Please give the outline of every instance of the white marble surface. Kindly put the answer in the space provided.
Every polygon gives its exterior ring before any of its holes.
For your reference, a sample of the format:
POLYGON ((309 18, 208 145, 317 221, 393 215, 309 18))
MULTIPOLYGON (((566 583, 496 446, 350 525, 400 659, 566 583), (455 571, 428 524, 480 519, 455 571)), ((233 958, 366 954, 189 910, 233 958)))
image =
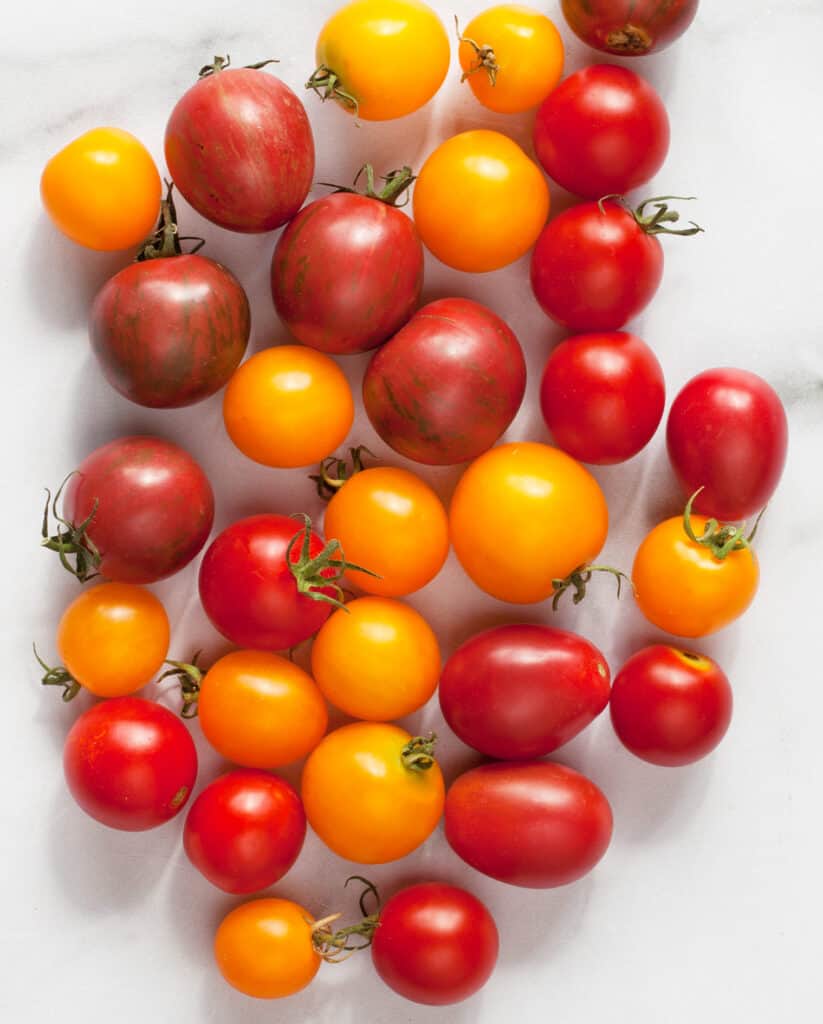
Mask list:
MULTIPOLYGON (((367 955, 321 971, 310 991, 278 1005, 256 1004, 225 987, 210 960, 213 927, 233 901, 214 890, 184 861, 178 823, 141 836, 110 832, 84 818, 64 790, 60 759, 63 736, 83 701, 67 708, 41 689, 29 649, 33 637, 50 653, 56 617, 77 586, 36 545, 43 484, 56 482, 94 446, 127 431, 157 431, 185 444, 202 460, 218 489, 218 526, 252 510, 320 510, 303 473, 268 471, 244 461, 223 437, 219 398, 183 412, 153 413, 131 405, 108 389, 90 355, 84 327, 88 300, 123 258, 88 254, 57 235, 39 208, 38 179, 44 161, 71 137, 100 124, 117 124, 140 136, 161 162, 165 117, 202 63, 227 49, 238 63, 279 56, 278 74, 298 89, 312 66, 314 35, 336 0, 114 4, 44 0, 8 11, 0 79, 4 243, 0 252, 5 352, 2 622, 5 628, 1 754, 4 768, 0 1017, 16 1024, 173 1022, 181 1024, 472 1022, 671 1024, 737 1019, 752 1024, 818 1020, 821 830, 820 724, 823 706, 819 636, 823 419, 820 203, 823 9, 819 0, 706 0, 690 34, 665 54, 633 65, 658 85, 672 118, 672 152, 650 192, 698 194, 692 215, 708 229, 699 238, 664 240, 667 272, 655 303, 634 327, 661 355, 671 396, 702 367, 728 363, 765 374, 786 401, 791 423, 790 463, 759 537, 762 591, 745 619, 701 645, 726 668, 736 691, 736 719, 717 754, 689 770, 669 771, 646 766, 621 750, 605 716, 562 752, 562 759, 590 774, 606 790, 615 811, 614 845, 595 873, 574 886, 543 894, 503 887, 472 872, 449 851, 440 833, 407 861, 369 872, 387 891, 399 881, 435 877, 466 884, 487 901, 501 926, 502 950, 497 972, 482 994, 458 1008, 428 1011, 394 997, 374 976, 367 955)), ((438 141, 469 126, 498 126, 527 141, 531 117, 505 119, 483 112, 453 70, 435 103, 403 122, 356 127, 338 110, 306 97, 318 144, 317 180, 348 180, 366 157, 382 168, 419 163, 438 141)), ((501 273, 470 277, 429 264, 426 294, 458 293, 482 299, 511 320, 528 353, 531 385, 510 437, 545 438, 536 403, 538 372, 558 336, 533 304, 525 261, 501 273)), ((644 531, 679 502, 658 434, 650 449, 627 465, 598 472, 612 507, 608 561, 627 566, 644 531)), ((209 239, 208 253, 236 270, 252 297, 254 349, 284 339, 268 299, 267 272, 274 237, 233 237, 183 209, 184 227, 209 239)), ((441 577, 412 601, 435 623, 446 650, 480 626, 524 616, 473 591, 452 559, 441 577)), ((585 605, 556 617, 601 645, 615 671, 626 655, 655 636, 628 599, 617 606, 606 581, 585 605)), ((277 889, 321 913, 338 908, 348 870, 310 837, 299 865, 277 889)), ((195 565, 158 589, 174 620, 173 650, 220 644, 197 605, 195 565)), ((454 738, 442 745, 449 773, 469 759, 454 738)), ((564 28, 571 69, 593 58, 564 28)), ((353 438, 382 450, 359 413, 353 438)), ((466 18, 482 5, 461 0, 439 8, 466 18)), ((198 735, 204 782, 219 768, 198 735)), ((428 474, 447 495, 457 474, 450 470, 428 474)), ((438 711, 430 705, 416 724, 437 727, 438 711)), ((345 362, 355 380, 365 360, 345 362)), ((549 619, 548 609, 532 608, 526 617, 549 619)), ((541 5, 561 23, 556 0, 541 5)), ((554 188, 555 208, 568 201, 554 188)))

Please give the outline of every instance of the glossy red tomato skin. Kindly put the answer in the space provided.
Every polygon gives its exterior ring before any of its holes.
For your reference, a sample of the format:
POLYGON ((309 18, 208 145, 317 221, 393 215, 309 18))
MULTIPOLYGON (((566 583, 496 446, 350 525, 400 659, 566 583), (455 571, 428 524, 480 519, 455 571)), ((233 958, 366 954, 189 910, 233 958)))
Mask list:
POLYGON ((92 706, 77 719, 68 733, 64 749, 64 772, 69 789, 75 800, 86 813, 108 827, 125 831, 143 831, 163 824, 178 814, 187 801, 195 782, 197 771, 197 755, 191 736, 182 721, 166 708, 154 702, 136 697, 120 697, 106 700, 92 706))
POLYGON ((495 967, 499 946, 498 932, 493 918, 482 902, 461 888, 437 882, 415 884, 398 892, 383 907, 371 947, 373 964, 382 980, 397 993, 409 1000, 428 1005, 450 1005, 470 997, 484 985, 495 967))
POLYGON ((540 401, 543 417, 556 445, 581 462, 603 465, 623 462, 640 452, 653 437, 661 421, 665 404, 665 383, 662 368, 651 348, 635 335, 625 332, 606 332, 569 337, 552 351, 546 364, 541 382, 540 401))
POLYGON ((733 707, 733 695, 728 679, 716 663, 705 657, 678 651, 665 645, 654 645, 637 652, 623 666, 615 679, 610 708, 612 723, 621 742, 635 755, 653 764, 674 767, 690 764, 709 754, 722 740, 730 724, 733 707))
POLYGON ((663 274, 663 253, 658 239, 644 231, 629 212, 615 202, 604 202, 578 204, 551 220, 540 236, 533 252, 531 267, 531 283, 536 298, 546 314, 562 326, 576 332, 615 331, 641 312, 655 295, 663 274))
POLYGON ((547 755, 573 738, 603 711, 609 700, 610 677, 607 663, 597 648, 579 635, 547 626, 532 624, 512 624, 489 629, 470 638, 451 655, 443 669, 439 689, 440 704, 448 724, 461 740, 487 756, 507 760, 529 760, 547 755))
POLYGON ((612 833, 612 813, 606 797, 590 779, 560 764, 544 761, 486 763, 459 776, 448 791, 445 808, 445 834, 454 851, 472 867, 502 882, 528 888, 549 888, 571 883, 588 873, 606 853, 612 833))
MULTIPOLYGON (((284 651, 313 635, 327 619, 332 610, 332 605, 298 593, 296 581, 286 562, 286 553, 289 543, 302 529, 301 522, 287 515, 262 514, 236 521, 217 536, 207 550, 200 567, 199 590, 204 609, 214 625, 226 638, 240 647, 270 651, 284 651)), ((312 531, 309 551, 312 558, 323 549, 322 539, 312 531)), ((291 562, 299 561, 302 536, 292 549, 291 562)), ((328 587, 323 592, 334 597, 334 591, 328 587)))
POLYGON ((165 133, 165 152, 167 167, 179 191, 195 210, 211 221, 230 230, 251 233, 271 231, 287 222, 298 212, 312 184, 314 169, 314 141, 304 106, 292 90, 268 71, 241 68, 219 71, 202 78, 183 95, 171 113, 165 133))
POLYGON ((586 67, 571 75, 550 93, 539 109, 534 128, 534 144, 537 157, 550 177, 565 189, 581 197, 596 200, 608 195, 624 194, 648 182, 662 166, 668 151, 670 135, 668 117, 662 101, 650 84, 630 69, 602 64, 586 67))
POLYGON ((578 37, 595 49, 615 55, 631 57, 659 52, 676 40, 690 27, 698 8, 700 0, 611 0, 562 0, 562 10, 569 25, 578 37))
POLYGON ((157 437, 136 435, 117 439, 95 450, 80 465, 65 488, 64 517, 79 525, 91 514, 97 499, 97 509, 87 533, 102 554, 100 574, 111 582, 152 583, 178 572, 199 553, 210 533, 214 515, 214 500, 211 486, 202 469, 190 454, 175 444, 157 437))
POLYGON ((363 394, 366 411, 378 434, 398 453, 417 462, 432 465, 451 465, 471 460, 494 445, 508 427, 519 409, 525 392, 526 367, 520 343, 508 325, 487 307, 466 298, 447 298, 424 305, 398 333, 374 355, 363 380, 363 394))
POLYGON ((731 368, 717 368, 704 371, 689 381, 674 399, 667 422, 667 442, 670 461, 687 495, 703 488, 693 504, 696 511, 726 521, 738 521, 754 515, 766 506, 780 481, 785 463, 788 443, 788 426, 785 410, 776 392, 764 379, 749 371, 731 368))
POLYGON ((302 848, 306 831, 306 819, 301 800, 295 790, 284 780, 268 772, 252 769, 235 769, 211 782, 199 795, 189 810, 184 829, 184 847, 189 860, 213 884, 226 892, 238 895, 259 892, 274 884, 292 867, 302 848))
POLYGON ((337 193, 309 204, 289 224, 278 241, 272 258, 271 285, 274 304, 282 321, 300 342, 325 353, 344 354, 366 351, 383 343, 408 320, 419 302, 424 270, 423 248, 413 222, 404 212, 376 199, 349 193, 337 193))

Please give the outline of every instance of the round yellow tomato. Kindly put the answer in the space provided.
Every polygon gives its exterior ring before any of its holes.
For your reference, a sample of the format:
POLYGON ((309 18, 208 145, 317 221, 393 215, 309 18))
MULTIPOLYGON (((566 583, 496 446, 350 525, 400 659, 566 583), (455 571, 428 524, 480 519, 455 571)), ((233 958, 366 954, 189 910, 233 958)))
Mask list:
POLYGON ((228 983, 246 995, 264 999, 282 998, 298 992, 311 982, 319 969, 321 958, 313 946, 313 918, 302 906, 289 900, 273 898, 261 898, 244 903, 232 910, 222 921, 215 936, 214 951, 219 969, 228 983))
POLYGON ((331 850, 343 858, 363 864, 385 863, 402 858, 422 844, 434 830, 442 815, 445 794, 443 778, 439 767, 427 749, 427 741, 412 738, 405 730, 390 724, 358 722, 340 728, 328 734, 310 755, 304 768, 301 786, 303 802, 309 824, 331 850))
POLYGON ((146 685, 161 668, 167 655, 170 635, 169 621, 163 605, 151 592, 137 585, 111 582, 96 585, 80 594, 63 613, 58 627, 57 644, 60 656, 71 677, 98 697, 115 697, 130 694, 146 685))
POLYGON ((160 209, 161 180, 153 159, 141 142, 129 133, 120 129, 105 127, 89 131, 75 139, 48 161, 41 177, 41 197, 46 210, 57 227, 72 240, 91 249, 113 251, 137 246, 153 233, 160 209))
POLYGON ((495 131, 474 129, 452 137, 438 147, 426 160, 416 182, 413 198, 414 219, 423 243, 443 263, 461 271, 484 272, 499 269, 522 257, 535 243, 547 220, 550 204, 549 190, 542 172, 513 140, 495 131))
POLYGON ((422 616, 412 608, 398 601, 379 597, 364 597, 352 601, 329 618, 315 637, 311 655, 312 673, 318 686, 328 701, 352 717, 369 721, 390 721, 412 713, 428 701, 437 687, 441 664, 438 642, 431 628, 422 616))
POLYGON ((516 442, 495 447, 477 458, 464 473, 454 493, 450 509, 450 532, 456 554, 468 575, 482 589, 498 599, 514 603, 532 603, 545 600, 555 592, 554 580, 563 580, 595 558, 604 545, 608 530, 608 508, 596 479, 582 465, 558 449, 535 442, 516 442))
POLYGON ((266 349, 254 355, 239 367, 228 383, 224 396, 223 413, 226 430, 237 448, 254 461, 270 467, 289 468, 308 466, 321 461, 343 443, 353 423, 354 405, 351 390, 344 374, 337 364, 327 355, 303 346, 286 345, 266 349))
POLYGON ((459 59, 464 75, 478 101, 491 110, 502 113, 513 113, 526 111, 538 105, 558 83, 563 70, 564 48, 561 36, 551 20, 533 8, 516 4, 503 4, 487 9, 469 22, 461 36, 459 59))
POLYGON ((449 39, 441 20, 429 6, 417 0, 354 0, 338 10, 324 25, 317 40, 316 51, 317 69, 307 85, 325 98, 334 98, 346 110, 366 120, 382 121, 410 114, 428 102, 441 86, 448 70, 450 55, 449 39))
POLYGON ((348 572, 348 578, 367 593, 398 598, 416 591, 431 581, 443 566, 449 550, 448 521, 444 507, 434 491, 418 477, 406 470, 392 467, 376 467, 355 473, 332 498, 325 512, 324 533, 327 540, 338 539, 349 562, 369 568, 377 577, 354 571, 348 572))

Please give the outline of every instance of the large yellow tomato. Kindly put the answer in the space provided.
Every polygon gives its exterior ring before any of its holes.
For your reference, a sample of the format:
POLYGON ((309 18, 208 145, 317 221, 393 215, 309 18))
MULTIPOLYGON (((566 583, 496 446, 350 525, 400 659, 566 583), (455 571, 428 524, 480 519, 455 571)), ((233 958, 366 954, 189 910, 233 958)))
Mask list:
POLYGON ((481 588, 496 598, 514 603, 531 603, 545 600, 555 592, 554 580, 563 580, 595 558, 604 545, 608 530, 608 511, 605 498, 595 478, 584 467, 559 449, 535 442, 516 442, 495 447, 477 458, 464 473, 454 493, 450 510, 450 531, 455 553, 469 576, 481 588))
POLYGON ((307 84, 325 97, 337 100, 344 109, 366 120, 387 120, 410 114, 430 100, 442 84, 449 66, 450 46, 446 30, 436 13, 425 4, 416 0, 354 0, 338 10, 324 25, 317 40, 316 57, 318 68, 307 84))
POLYGON ((233 442, 246 456, 263 465, 280 468, 302 467, 321 461, 343 443, 352 425, 354 414, 354 405, 351 390, 343 372, 329 356, 306 347, 294 344, 266 349, 254 355, 239 367, 230 380, 224 394, 223 413, 226 429, 233 442))
POLYGON ((524 112, 537 106, 558 83, 563 70, 564 50, 561 36, 551 20, 533 8, 516 4, 502 4, 488 9, 471 20, 463 31, 459 48, 459 60, 466 79, 478 101, 491 110, 502 113, 524 112))
POLYGON ((48 161, 41 177, 41 197, 46 210, 57 227, 75 242, 95 250, 114 251, 138 245, 152 233, 160 210, 161 180, 153 159, 142 143, 128 132, 115 128, 98 128, 80 135, 48 161))
POLYGON ((426 160, 416 182, 413 199, 414 219, 423 243, 442 262, 456 269, 471 272, 485 272, 501 268, 520 258, 532 247, 546 223, 550 205, 549 189, 542 172, 513 140, 495 131, 474 129, 455 136, 442 143, 426 160))

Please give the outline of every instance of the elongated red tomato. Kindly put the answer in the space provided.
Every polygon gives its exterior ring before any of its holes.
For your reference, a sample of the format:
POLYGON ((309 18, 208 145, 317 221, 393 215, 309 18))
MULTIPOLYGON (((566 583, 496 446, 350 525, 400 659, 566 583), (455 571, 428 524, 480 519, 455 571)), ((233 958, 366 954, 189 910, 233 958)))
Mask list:
POLYGON ((562 0, 562 10, 569 25, 579 38, 594 48, 610 54, 629 57, 659 52, 680 37, 690 27, 698 8, 698 0, 562 0))

